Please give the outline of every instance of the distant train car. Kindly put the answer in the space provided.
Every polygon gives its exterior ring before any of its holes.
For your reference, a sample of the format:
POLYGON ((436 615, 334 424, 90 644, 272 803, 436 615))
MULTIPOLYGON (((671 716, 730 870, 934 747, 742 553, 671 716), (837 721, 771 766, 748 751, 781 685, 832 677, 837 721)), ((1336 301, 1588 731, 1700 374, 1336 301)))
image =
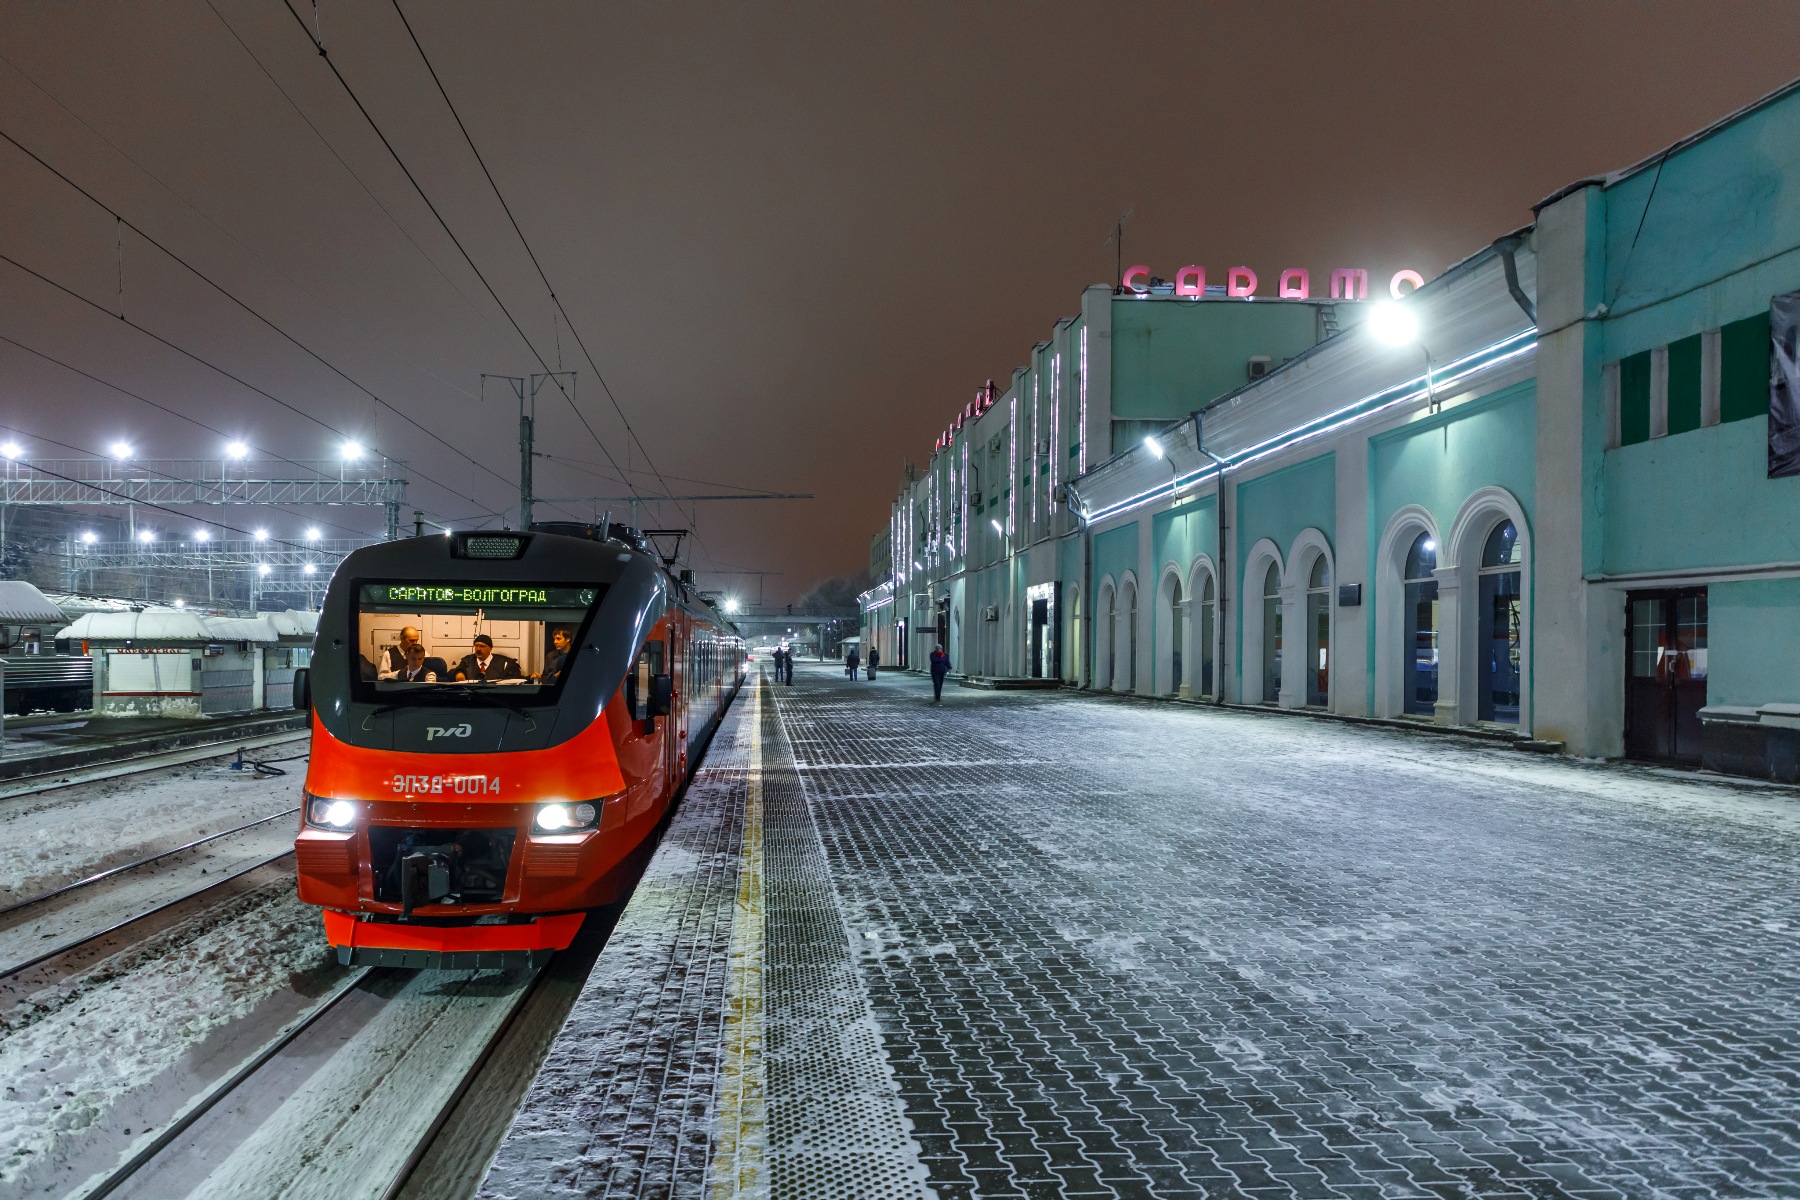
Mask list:
POLYGON ((77 616, 27 581, 0 580, 0 655, 4 660, 4 712, 18 716, 41 711, 68 713, 93 707, 93 662, 79 648, 55 640, 55 635, 77 616))
POLYGON ((536 964, 570 943, 588 910, 619 898, 629 856, 657 826, 744 678, 742 640, 715 608, 691 595, 629 530, 568 526, 412 538, 357 550, 339 566, 325 595, 309 677, 296 686, 296 704, 313 708, 312 745, 296 851, 300 898, 323 909, 326 935, 344 964, 463 968, 536 964))

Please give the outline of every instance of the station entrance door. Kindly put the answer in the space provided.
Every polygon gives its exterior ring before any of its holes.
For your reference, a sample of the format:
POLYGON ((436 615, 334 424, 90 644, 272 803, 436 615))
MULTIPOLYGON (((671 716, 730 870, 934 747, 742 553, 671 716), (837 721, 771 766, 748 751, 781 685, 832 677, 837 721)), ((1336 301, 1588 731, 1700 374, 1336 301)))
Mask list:
POLYGON ((1626 685, 1625 748, 1627 758, 1649 761, 1696 764, 1701 760, 1702 725, 1699 714, 1707 698, 1707 591, 1702 588, 1631 592, 1627 598, 1627 644, 1629 648, 1626 685))
POLYGON ((1041 584, 1030 587, 1027 592, 1030 614, 1027 654, 1027 674, 1033 678, 1051 678, 1060 675, 1059 648, 1056 643, 1058 584, 1041 584))

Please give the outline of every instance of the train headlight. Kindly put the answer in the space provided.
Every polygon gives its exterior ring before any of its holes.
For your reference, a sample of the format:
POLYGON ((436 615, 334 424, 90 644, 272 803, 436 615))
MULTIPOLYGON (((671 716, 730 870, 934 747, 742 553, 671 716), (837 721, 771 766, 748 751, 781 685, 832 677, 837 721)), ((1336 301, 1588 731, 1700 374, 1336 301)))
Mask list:
POLYGON ((572 803, 559 801, 540 804, 535 814, 534 825, 539 832, 554 833, 582 831, 593 828, 598 821, 599 811, 597 805, 587 802, 572 803))
POLYGON ((307 812, 310 824, 330 829, 349 830, 354 823, 357 813, 356 805, 350 800, 314 797, 309 800, 307 812))

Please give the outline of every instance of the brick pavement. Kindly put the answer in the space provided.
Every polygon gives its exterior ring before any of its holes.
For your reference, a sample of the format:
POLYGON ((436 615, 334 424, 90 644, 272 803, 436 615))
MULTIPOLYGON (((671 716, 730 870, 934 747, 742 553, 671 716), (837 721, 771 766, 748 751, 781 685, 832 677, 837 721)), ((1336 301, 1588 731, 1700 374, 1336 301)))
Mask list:
POLYGON ((1789 794, 1629 768, 1587 766, 1454 741, 1289 718, 1060 694, 948 691, 936 708, 922 679, 889 673, 873 684, 803 667, 793 688, 774 689, 885 1049, 933 1185, 940 1196, 1683 1197, 1800 1195, 1800 803, 1789 794))

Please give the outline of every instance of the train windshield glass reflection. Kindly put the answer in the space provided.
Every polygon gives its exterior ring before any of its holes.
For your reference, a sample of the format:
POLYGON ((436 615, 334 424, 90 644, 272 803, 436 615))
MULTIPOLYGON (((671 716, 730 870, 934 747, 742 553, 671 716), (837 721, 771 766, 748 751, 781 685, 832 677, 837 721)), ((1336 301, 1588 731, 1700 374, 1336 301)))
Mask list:
POLYGON ((463 581, 413 581, 360 584, 357 591, 353 669, 358 692, 373 692, 389 703, 433 703, 478 691, 488 694, 542 699, 560 689, 587 621, 605 592, 602 585, 487 583, 463 581))

